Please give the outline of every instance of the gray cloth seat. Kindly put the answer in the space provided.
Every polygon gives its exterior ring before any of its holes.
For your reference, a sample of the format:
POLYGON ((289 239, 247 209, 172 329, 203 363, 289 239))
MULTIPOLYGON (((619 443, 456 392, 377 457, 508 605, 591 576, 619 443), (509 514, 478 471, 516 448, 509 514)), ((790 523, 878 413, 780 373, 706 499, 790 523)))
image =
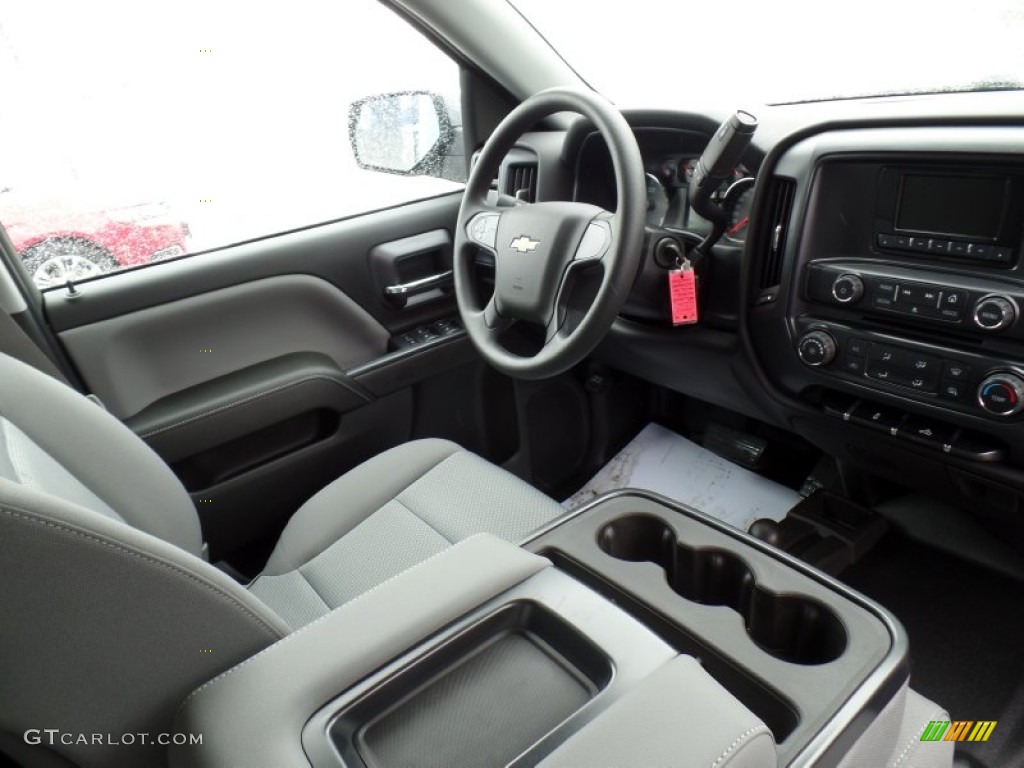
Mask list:
MULTIPOLYGON (((443 439, 415 441, 380 455, 334 482, 300 508, 284 532, 263 574, 247 589, 203 560, 199 520, 192 501, 174 474, 142 440, 106 411, 61 382, 12 357, 0 353, 0 579, 0 622, 0 749, 25 751, 21 733, 34 728, 60 729, 78 734, 165 732, 179 703, 198 685, 350 599, 471 534, 487 532, 513 542, 564 512, 561 506, 514 476, 443 439)), ((159 745, 103 746, 77 743, 52 745, 50 750, 82 766, 149 766, 162 762, 159 745)))
POLYGON ((263 573, 248 589, 296 629, 400 572, 474 534, 487 532, 514 543, 564 512, 561 506, 519 479, 447 440, 429 439, 411 442, 376 456, 327 486, 298 510, 284 530, 263 573))

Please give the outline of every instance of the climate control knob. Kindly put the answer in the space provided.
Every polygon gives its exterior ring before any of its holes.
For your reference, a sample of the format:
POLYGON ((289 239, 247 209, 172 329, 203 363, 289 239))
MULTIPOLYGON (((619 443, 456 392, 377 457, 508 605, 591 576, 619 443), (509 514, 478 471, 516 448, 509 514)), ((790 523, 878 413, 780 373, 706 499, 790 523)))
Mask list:
POLYGON ((798 355, 805 364, 812 367, 819 367, 829 364, 835 358, 837 350, 837 344, 834 338, 828 333, 824 331, 811 331, 800 338, 797 349, 798 355))
POLYGON ((976 325, 980 328, 987 331, 999 331, 1013 324, 1017 318, 1017 310, 1015 305, 1009 298, 996 295, 986 297, 978 301, 975 306, 973 318, 976 325))
POLYGON ((864 284, 862 280, 859 276, 852 274, 843 274, 836 278, 832 285, 831 291, 832 295, 836 302, 843 304, 849 304, 856 303, 864 294, 864 284))
POLYGON ((1020 412, 1024 406, 1024 379, 1014 373, 998 373, 986 377, 979 386, 978 395, 978 402, 980 406, 990 413, 1001 416, 1012 416, 1020 412))

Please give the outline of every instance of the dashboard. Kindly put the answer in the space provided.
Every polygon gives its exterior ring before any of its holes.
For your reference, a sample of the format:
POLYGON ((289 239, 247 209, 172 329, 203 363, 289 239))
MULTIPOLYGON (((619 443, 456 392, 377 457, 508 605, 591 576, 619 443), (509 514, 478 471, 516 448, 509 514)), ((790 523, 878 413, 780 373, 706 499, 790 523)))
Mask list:
MULTIPOLYGON (((728 211, 728 228, 698 272, 701 321, 696 326, 672 327, 664 313, 665 264, 656 262, 656 242, 674 236, 689 250, 708 233, 711 224, 686 208, 686 193, 693 166, 724 116, 665 111, 625 111, 641 150, 648 186, 648 234, 644 266, 622 316, 594 356, 603 362, 706 403, 795 432, 848 467, 952 499, 989 517, 1014 524, 1024 503, 1024 127, 1017 97, 1007 94, 957 94, 918 98, 764 108, 758 134, 730 179, 715 193, 728 211)), ((566 196, 612 209, 616 202, 608 153, 587 123, 580 119, 554 141, 548 136, 536 154, 543 170, 545 159, 563 170, 566 196)))
POLYGON ((768 387, 785 399, 813 408, 844 425, 839 431, 815 425, 814 430, 842 440, 842 451, 871 468, 894 462, 937 490, 978 500, 995 493, 1015 510, 1022 483, 1024 421, 1024 287, 1021 256, 1024 228, 1024 129, 1009 126, 927 125, 825 132, 795 143, 780 156, 765 191, 772 213, 759 245, 780 235, 788 241, 777 259, 765 259, 751 271, 749 338, 768 387))

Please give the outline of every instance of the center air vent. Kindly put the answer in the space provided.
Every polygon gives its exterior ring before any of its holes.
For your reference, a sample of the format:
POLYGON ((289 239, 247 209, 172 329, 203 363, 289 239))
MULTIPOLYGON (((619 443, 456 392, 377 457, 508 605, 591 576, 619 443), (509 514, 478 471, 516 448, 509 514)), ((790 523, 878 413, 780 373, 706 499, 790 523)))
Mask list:
POLYGON ((772 180, 765 209, 768 216, 768 226, 759 233, 757 245, 753 252, 760 266, 756 304, 764 304, 774 301, 781 281, 786 241, 795 192, 795 181, 787 178, 777 177, 772 180))
POLYGON ((537 167, 536 163, 517 163, 508 165, 506 173, 505 193, 525 202, 530 203, 535 202, 537 189, 536 183, 537 167))

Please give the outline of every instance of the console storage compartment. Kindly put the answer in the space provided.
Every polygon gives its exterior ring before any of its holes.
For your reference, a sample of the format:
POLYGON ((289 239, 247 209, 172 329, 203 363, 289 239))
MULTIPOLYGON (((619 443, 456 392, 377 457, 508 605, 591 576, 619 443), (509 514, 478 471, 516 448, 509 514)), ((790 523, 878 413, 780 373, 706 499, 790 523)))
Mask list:
POLYGON ((384 768, 415 765, 427 754, 436 765, 463 765, 468 760, 480 765, 507 765, 586 704, 607 684, 613 674, 610 660, 575 628, 538 603, 522 601, 507 605, 442 648, 416 662, 341 712, 331 725, 331 738, 348 767, 384 768))

